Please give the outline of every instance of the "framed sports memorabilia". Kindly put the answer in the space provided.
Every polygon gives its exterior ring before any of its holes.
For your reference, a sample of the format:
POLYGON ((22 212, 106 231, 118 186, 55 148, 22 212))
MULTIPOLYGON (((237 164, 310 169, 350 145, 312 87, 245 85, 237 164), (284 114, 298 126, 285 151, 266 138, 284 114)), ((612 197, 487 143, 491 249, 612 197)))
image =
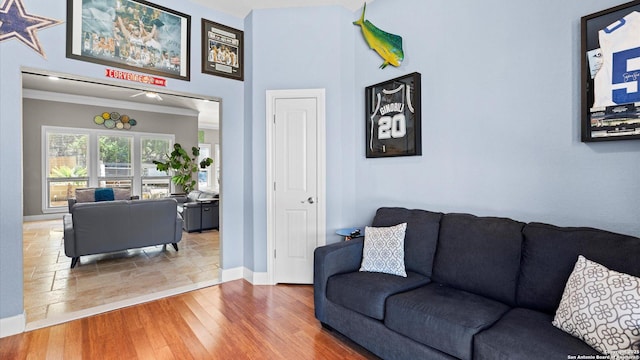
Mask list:
POLYGON ((67 43, 66 56, 69 58, 183 80, 190 80, 190 16, 176 11, 141 0, 67 0, 67 43))
POLYGON ((422 155, 421 132, 421 74, 416 72, 371 86, 365 88, 366 140, 366 158, 372 158, 422 155))
POLYGON ((204 19, 202 19, 202 73, 220 76, 242 81, 244 80, 244 53, 243 48, 244 44, 243 31, 239 30, 204 19))
POLYGON ((582 112, 582 142, 633 139, 640 139, 640 36, 640 0, 598 12, 581 18, 582 50, 581 54, 582 112))

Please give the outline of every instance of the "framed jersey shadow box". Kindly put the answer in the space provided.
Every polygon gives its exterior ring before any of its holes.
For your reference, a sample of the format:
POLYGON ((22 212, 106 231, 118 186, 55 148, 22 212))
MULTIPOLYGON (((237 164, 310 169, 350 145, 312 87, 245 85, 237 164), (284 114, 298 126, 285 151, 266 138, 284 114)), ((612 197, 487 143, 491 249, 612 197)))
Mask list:
POLYGON ((421 73, 414 72, 410 74, 370 86, 365 88, 366 158, 394 157, 403 156, 422 156, 421 130, 421 73))
POLYGON ((595 13, 581 18, 581 113, 581 137, 583 142, 635 139, 640 139, 640 35, 640 0, 637 0, 595 13))

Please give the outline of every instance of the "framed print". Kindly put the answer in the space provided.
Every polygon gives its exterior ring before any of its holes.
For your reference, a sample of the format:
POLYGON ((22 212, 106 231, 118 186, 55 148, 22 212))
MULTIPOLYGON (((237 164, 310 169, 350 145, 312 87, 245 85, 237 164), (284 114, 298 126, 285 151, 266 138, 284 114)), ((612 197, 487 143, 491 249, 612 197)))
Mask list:
POLYGON ((422 154, 421 134, 421 74, 417 72, 365 88, 366 140, 366 158, 372 158, 402 156, 413 156, 422 154))
POLYGON ((202 18, 202 73, 220 76, 243 81, 244 79, 244 44, 243 31, 235 29, 202 18))
POLYGON ((190 80, 190 16, 141 0, 67 0, 67 57, 80 60, 162 76, 185 80, 190 80))
POLYGON ((633 139, 640 139, 640 35, 640 1, 634 1, 622 5, 582 17, 581 24, 582 44, 581 48, 582 126, 582 142, 633 139))

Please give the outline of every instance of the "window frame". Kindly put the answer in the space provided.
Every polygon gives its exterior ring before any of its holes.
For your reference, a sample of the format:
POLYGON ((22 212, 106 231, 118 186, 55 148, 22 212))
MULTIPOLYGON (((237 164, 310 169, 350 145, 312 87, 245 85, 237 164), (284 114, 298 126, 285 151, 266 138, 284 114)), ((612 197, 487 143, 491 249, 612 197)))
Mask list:
MULTIPOLYGON (((128 181, 130 184, 131 193, 133 194, 136 170, 135 161, 136 157, 135 144, 136 137, 132 134, 128 133, 122 134, 122 132, 116 132, 110 131, 109 133, 101 134, 96 134, 96 142, 97 146, 96 151, 96 160, 98 165, 95 169, 95 175, 97 179, 97 185, 95 186, 102 187, 100 182, 111 182, 128 181), (100 155, 100 137, 117 137, 130 138, 130 157, 129 161, 131 168, 130 175, 126 176, 109 176, 100 174, 101 169, 99 165, 101 160, 100 155)), ((106 163, 105 165, 105 171, 106 169, 106 163)))
POLYGON ((172 149, 175 142, 175 134, 150 133, 118 130, 108 130, 51 126, 41 126, 41 163, 42 185, 41 197, 43 214, 54 213, 63 213, 68 211, 67 206, 49 207, 49 182, 54 181, 87 181, 87 187, 98 187, 101 181, 126 180, 131 180, 131 194, 141 196, 143 184, 143 180, 151 179, 169 183, 169 192, 171 187, 171 173, 164 176, 142 176, 142 139, 165 139, 169 141, 169 149, 172 149), (87 148, 87 178, 50 178, 48 173, 49 165, 49 151, 48 142, 49 134, 88 135, 87 148), (132 137, 131 159, 132 173, 130 177, 102 177, 99 173, 99 145, 98 136, 119 136, 132 137))

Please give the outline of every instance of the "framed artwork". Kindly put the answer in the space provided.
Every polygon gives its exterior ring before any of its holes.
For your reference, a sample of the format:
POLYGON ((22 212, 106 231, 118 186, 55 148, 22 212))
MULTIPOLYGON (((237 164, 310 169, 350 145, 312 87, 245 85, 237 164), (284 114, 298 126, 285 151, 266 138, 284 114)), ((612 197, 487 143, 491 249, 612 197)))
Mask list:
POLYGON ((141 0, 67 0, 67 47, 66 56, 70 58, 162 76, 184 80, 190 80, 190 16, 141 0))
POLYGON ((204 19, 202 19, 202 73, 224 77, 242 81, 244 80, 244 42, 243 31, 236 29, 204 19))
POLYGON ((365 88, 366 140, 366 157, 371 158, 422 155, 421 132, 421 74, 416 72, 371 86, 365 88))
POLYGON ((625 4, 582 17, 581 24, 582 45, 581 50, 581 102, 582 116, 581 137, 583 142, 631 139, 640 139, 640 38, 637 34, 640 30, 640 0, 625 4))

